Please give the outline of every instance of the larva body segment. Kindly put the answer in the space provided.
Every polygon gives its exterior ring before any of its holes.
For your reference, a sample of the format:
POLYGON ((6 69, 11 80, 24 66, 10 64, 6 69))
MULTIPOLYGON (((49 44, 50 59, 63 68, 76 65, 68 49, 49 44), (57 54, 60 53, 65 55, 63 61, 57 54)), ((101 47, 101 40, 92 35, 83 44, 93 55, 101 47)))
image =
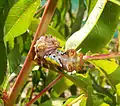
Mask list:
POLYGON ((68 50, 66 51, 62 51, 57 48, 60 48, 59 43, 56 39, 51 36, 41 36, 37 41, 34 47, 35 47, 35 52, 36 54, 35 59, 37 59, 37 63, 38 63, 43 66, 43 64, 44 62, 46 66, 47 63, 47 67, 50 67, 51 64, 53 64, 52 68, 54 66, 58 66, 70 72, 75 71, 73 70, 78 71, 80 71, 82 67, 83 63, 83 59, 81 54, 77 54, 77 52, 73 49, 68 50))

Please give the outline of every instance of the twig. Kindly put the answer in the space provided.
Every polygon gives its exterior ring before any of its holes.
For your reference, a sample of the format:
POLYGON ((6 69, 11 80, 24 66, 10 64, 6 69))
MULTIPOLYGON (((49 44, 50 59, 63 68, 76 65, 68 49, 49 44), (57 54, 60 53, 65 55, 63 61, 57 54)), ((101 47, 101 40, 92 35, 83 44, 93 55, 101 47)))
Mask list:
POLYGON ((41 96, 53 86, 63 77, 63 74, 61 74, 54 80, 45 88, 37 95, 31 100, 30 99, 29 103, 26 104, 26 106, 30 106, 41 96))
POLYGON ((32 70, 33 60, 35 55, 34 50, 34 45, 39 36, 43 35, 46 31, 52 17, 54 13, 56 6, 58 0, 48 0, 46 5, 45 8, 44 12, 41 19, 40 24, 39 24, 37 29, 32 43, 29 51, 23 66, 16 80, 16 82, 15 82, 11 92, 9 96, 8 101, 7 103, 9 103, 5 106, 13 106, 14 103, 17 97, 20 92, 21 89, 26 81, 28 77, 29 72, 32 70))
POLYGON ((44 9, 46 5, 46 3, 34 14, 36 15, 42 11, 42 9, 44 9))
POLYGON ((86 60, 92 60, 105 59, 113 58, 120 57, 120 52, 116 53, 103 54, 96 55, 90 56, 85 55, 87 56, 83 56, 83 59, 86 60))

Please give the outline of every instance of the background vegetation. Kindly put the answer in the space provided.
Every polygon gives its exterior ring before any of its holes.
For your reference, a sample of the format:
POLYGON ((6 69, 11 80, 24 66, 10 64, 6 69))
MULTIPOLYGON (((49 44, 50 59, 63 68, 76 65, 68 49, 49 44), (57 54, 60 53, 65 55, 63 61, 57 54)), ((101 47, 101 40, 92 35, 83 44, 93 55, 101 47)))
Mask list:
MULTIPOLYGON (((33 106, 67 106, 65 105, 71 106, 74 104, 82 106, 120 106, 120 65, 119 67, 120 62, 119 58, 120 54, 120 42, 119 38, 120 34, 120 0, 49 0, 45 1, 41 0, 0 0, 0 50, 1 48, 0 57, 0 105, 12 106, 14 102, 20 106, 24 105, 32 100, 38 94, 51 82, 58 76, 62 73, 63 76, 59 77, 59 81, 53 86, 43 95, 42 95, 34 102, 33 106), (34 45, 38 36, 45 34, 50 34, 54 37, 59 41, 63 51, 71 49, 76 49, 77 53, 82 52, 84 55, 83 61, 85 62, 82 70, 75 73, 71 73, 58 70, 50 69, 34 64, 33 60, 34 56, 30 50, 34 45), (37 26, 39 26, 38 30, 36 32, 37 26), (79 4, 72 4, 76 2, 79 4), (36 39, 34 35, 37 35, 36 39), (18 74, 21 72, 24 74, 18 74), (26 55, 28 58, 26 59, 26 55), (26 65, 24 62, 26 61, 26 65)), ((58 62, 54 59, 50 59, 51 63, 58 62)))

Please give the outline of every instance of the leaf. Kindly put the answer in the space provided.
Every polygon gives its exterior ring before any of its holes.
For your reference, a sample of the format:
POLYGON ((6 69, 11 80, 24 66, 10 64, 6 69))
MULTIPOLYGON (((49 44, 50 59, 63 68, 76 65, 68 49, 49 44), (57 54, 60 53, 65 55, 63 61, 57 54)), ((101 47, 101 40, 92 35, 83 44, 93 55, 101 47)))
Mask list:
POLYGON ((92 11, 94 7, 97 2, 97 0, 87 0, 88 8, 88 12, 89 16, 92 11))
POLYGON ((73 82, 68 79, 64 77, 52 88, 52 89, 51 93, 52 97, 56 97, 56 98, 60 96, 63 92, 71 86, 73 85, 73 82), (61 88, 60 89, 60 87, 61 87, 61 88))
POLYGON ((87 101, 87 105, 85 106, 102 106, 100 105, 104 103, 104 101, 103 99, 105 98, 101 97, 100 99, 99 95, 91 94, 89 91, 88 95, 88 99, 89 99, 91 100, 87 101))
POLYGON ((47 33, 50 34, 51 34, 57 38, 60 43, 61 47, 62 46, 65 44, 65 40, 63 36, 54 28, 50 26, 48 26, 47 33))
POLYGON ((80 44, 79 48, 82 48, 82 51, 85 52, 86 52, 90 50, 93 52, 97 52, 101 49, 110 41, 113 36, 115 30, 117 26, 119 19, 120 12, 119 9, 120 11, 120 6, 117 6, 117 5, 110 2, 108 2, 100 18, 95 26, 84 41, 80 44))
POLYGON ((120 5, 120 0, 108 0, 118 5, 119 7, 120 5))
POLYGON ((90 60, 92 61, 88 61, 98 68, 104 70, 106 72, 104 73, 110 74, 116 70, 118 66, 119 65, 114 62, 116 61, 103 60, 90 60))
POLYGON ((87 97, 86 97, 82 99, 79 105, 82 106, 86 106, 87 97))
POLYGON ((4 80, 4 78, 7 70, 6 66, 7 68, 7 61, 6 50, 3 39, 4 34, 3 30, 4 24, 5 18, 4 20, 5 16, 4 18, 4 12, 3 12, 5 8, 4 3, 5 5, 6 0, 0 0, 0 50, 1 48, 0 57, 0 86, 4 80))
POLYGON ((77 49, 82 42, 88 35, 93 28, 97 22, 105 6, 107 1, 105 0, 98 0, 98 1, 95 6, 93 10, 88 18, 88 19, 85 25, 78 31, 72 34, 68 40, 67 39, 66 45, 66 49, 72 49, 70 48, 77 49))
POLYGON ((112 72, 112 73, 108 75, 108 78, 111 80, 112 84, 117 85, 119 82, 120 84, 120 65, 119 68, 118 66, 116 70, 113 71, 115 72, 112 72))
POLYGON ((120 83, 116 85, 117 95, 117 101, 120 105, 120 83))
POLYGON ((21 60, 21 55, 19 49, 19 45, 18 44, 16 45, 15 46, 12 50, 8 55, 9 67, 10 73, 14 72, 18 72, 18 68, 20 64, 21 60))
POLYGON ((63 100, 65 99, 59 98, 57 99, 52 99, 45 102, 39 105, 42 106, 63 106, 63 100))
MULTIPOLYGON (((82 99, 86 98, 85 95, 86 94, 80 94, 80 96, 73 96, 69 98, 68 99, 64 104, 64 106, 72 106, 73 105, 78 106, 79 104, 80 102, 81 104, 82 99)), ((82 104, 81 106, 83 106, 82 104)))
POLYGON ((2 10, 4 8, 5 0, 0 0, 0 14, 2 10))
POLYGON ((86 5, 84 0, 79 0, 79 4, 78 2, 79 6, 76 18, 73 25, 72 26, 72 33, 70 34, 72 34, 78 30, 79 30, 81 26, 84 13, 86 9, 86 5))
POLYGON ((40 71, 42 70, 36 70, 32 71, 32 82, 34 87, 36 87, 38 84, 40 80, 41 75, 40 71))
POLYGON ((7 41, 10 42, 10 45, 13 49, 14 45, 14 38, 22 34, 26 31, 30 24, 32 20, 34 13, 39 5, 39 0, 21 0, 19 1, 11 8, 6 21, 5 26, 5 34, 4 41, 7 42, 7 41))
POLYGON ((73 96, 69 98, 65 101, 65 102, 63 106, 66 106, 75 99, 77 98, 77 96, 73 96))
POLYGON ((120 7, 110 2, 107 2, 106 7, 105 4, 105 0, 103 0, 98 1, 90 15, 86 23, 79 31, 74 33, 68 40, 66 44, 66 49, 73 48, 79 49, 82 48, 82 52, 86 52, 90 50, 93 52, 97 52, 98 51, 102 48, 109 42, 113 35, 115 29, 118 23, 120 11, 119 12, 120 8, 120 7), (104 2, 103 5, 100 3, 100 6, 98 6, 96 5, 100 2, 104 2), (94 14, 92 14, 95 10, 96 13, 94 14), (97 18, 95 18, 95 14, 97 16, 97 18), (99 15, 101 15, 100 17, 99 19, 99 15), (103 10, 104 7, 104 12, 103 10), (92 22, 93 19, 93 24, 92 22), (91 16, 91 20, 90 18, 91 16), (97 13, 97 15, 96 14, 97 13))
POLYGON ((53 99, 52 102, 53 105, 51 106, 63 106, 63 103, 64 99, 62 98, 56 98, 58 99, 53 99))
POLYGON ((0 101, 0 106, 4 106, 4 102, 1 98, 0 101))
POLYGON ((110 106, 110 105, 106 103, 103 103, 99 106, 110 106))
POLYGON ((75 74, 68 74, 66 73, 64 74, 65 76, 66 77, 70 80, 78 87, 82 88, 82 90, 87 91, 88 91, 87 87, 90 86, 91 86, 91 82, 90 78, 86 75, 79 74, 73 73, 75 74))
POLYGON ((41 104, 41 106, 53 106, 52 103, 52 101, 50 100, 47 101, 41 104))
MULTIPOLYGON (((65 44, 65 40, 63 36, 54 28, 52 26, 48 26, 47 33, 48 34, 52 34, 50 35, 55 36, 60 43, 61 47, 62 46, 65 44)), ((39 19, 33 18, 33 19, 29 28, 30 31, 32 31, 32 33, 35 33, 37 27, 40 21, 39 19)))
POLYGON ((119 83, 120 83, 120 77, 119 79, 120 73, 120 67, 118 66, 119 65, 114 62, 116 61, 102 60, 93 60, 89 61, 91 63, 98 69, 102 72, 100 73, 103 73, 109 80, 109 82, 110 80, 112 84, 115 85, 119 83))
POLYGON ((2 32, 0 29, 0 34, 1 32, 0 37, 0 48, 2 51, 0 53, 0 83, 1 85, 3 81, 7 70, 6 66, 7 68, 7 62, 6 51, 5 47, 4 42, 2 39, 1 35, 2 35, 1 31, 2 32))

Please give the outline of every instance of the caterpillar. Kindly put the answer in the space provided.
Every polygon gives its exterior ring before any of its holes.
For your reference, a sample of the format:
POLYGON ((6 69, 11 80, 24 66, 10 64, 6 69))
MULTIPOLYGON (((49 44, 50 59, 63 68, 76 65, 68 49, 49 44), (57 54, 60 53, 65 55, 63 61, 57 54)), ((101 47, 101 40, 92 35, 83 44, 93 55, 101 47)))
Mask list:
POLYGON ((62 51, 58 49, 60 49, 60 45, 59 43, 54 37, 50 36, 41 36, 37 41, 34 47, 35 47, 35 52, 36 54, 35 59, 38 58, 39 58, 39 59, 41 63, 39 64, 43 65, 41 64, 45 62, 45 61, 49 61, 48 63, 52 62, 54 64, 58 65, 68 71, 71 72, 75 70, 77 71, 81 70, 83 63, 83 56, 82 54, 78 54, 74 49, 66 50, 68 51, 62 51))

